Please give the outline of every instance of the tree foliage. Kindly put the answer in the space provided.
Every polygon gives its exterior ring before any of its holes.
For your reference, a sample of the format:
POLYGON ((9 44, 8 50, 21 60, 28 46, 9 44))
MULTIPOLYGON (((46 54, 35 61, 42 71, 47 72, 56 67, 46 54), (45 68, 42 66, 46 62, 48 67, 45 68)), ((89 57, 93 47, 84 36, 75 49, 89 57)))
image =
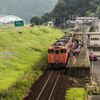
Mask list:
POLYGON ((40 17, 34 16, 36 17, 33 17, 30 21, 31 24, 34 24, 39 25, 43 23, 43 19, 40 17))
POLYGON ((74 18, 73 19, 78 16, 80 17, 83 16, 99 16, 100 18, 100 0, 59 0, 58 2, 52 11, 53 12, 47 13, 49 14, 44 14, 42 17, 45 23, 46 22, 50 20, 50 19, 55 18, 55 25, 57 25, 57 26, 63 23, 65 19, 66 20, 70 19, 74 18), (94 12, 98 11, 97 12, 97 13, 94 12))
POLYGON ((27 22, 31 20, 30 19, 34 16, 42 16, 44 13, 51 12, 54 7, 58 1, 59 0, 9 0, 11 1, 7 0, 0 0, 0 14, 4 14, 4 15, 6 14, 11 15, 15 15, 22 18, 27 22))

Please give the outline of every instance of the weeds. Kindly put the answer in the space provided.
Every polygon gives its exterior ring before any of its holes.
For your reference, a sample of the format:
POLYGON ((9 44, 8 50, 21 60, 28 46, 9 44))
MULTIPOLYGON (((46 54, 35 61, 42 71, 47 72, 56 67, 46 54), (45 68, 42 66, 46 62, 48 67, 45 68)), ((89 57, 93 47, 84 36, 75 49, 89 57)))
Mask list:
POLYGON ((47 63, 47 48, 52 44, 58 39, 64 35, 64 33, 59 30, 57 30, 53 28, 46 27, 42 28, 38 28, 36 27, 35 29, 31 28, 23 28, 22 31, 22 35, 21 33, 17 33, 17 30, 15 29, 10 29, 0 30, 0 52, 4 52, 8 51, 15 52, 20 52, 16 55, 8 55, 4 54, 0 55, 0 99, 3 100, 21 100, 21 96, 25 96, 23 95, 31 90, 28 89, 35 80, 37 80, 40 75, 42 75, 42 74, 46 67, 47 63), (34 66, 35 65, 37 66, 34 66))
POLYGON ((85 89, 83 88, 73 88, 69 90, 66 92, 65 100, 74 100, 75 97, 76 99, 77 100, 85 100, 85 89))

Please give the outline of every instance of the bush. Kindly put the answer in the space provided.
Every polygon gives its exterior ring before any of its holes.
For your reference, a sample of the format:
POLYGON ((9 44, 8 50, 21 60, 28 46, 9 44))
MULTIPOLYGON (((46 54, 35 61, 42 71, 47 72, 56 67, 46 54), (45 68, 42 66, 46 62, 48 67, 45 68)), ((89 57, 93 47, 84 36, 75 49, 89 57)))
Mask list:
POLYGON ((85 100, 85 89, 83 88, 73 88, 69 90, 66 92, 66 95, 65 100, 74 100, 75 97, 76 99, 77 100, 85 100))
POLYGON ((0 61, 0 98, 4 98, 7 97, 7 100, 11 98, 14 98, 11 100, 15 100, 15 98, 20 99, 23 94, 29 91, 30 90, 27 90, 36 79, 42 74, 46 67, 47 63, 47 51, 48 47, 56 41, 56 39, 58 39, 64 35, 65 34, 61 31, 53 28, 47 27, 37 28, 36 26, 34 29, 31 27, 27 28, 22 28, 22 33, 24 34, 18 34, 16 29, 10 29, 0 30, 0 50, 4 52, 3 53, 0 57, 1 58, 0 61), (20 52, 16 55, 5 55, 5 53, 6 51, 10 52, 11 51, 16 52, 20 52), (15 95, 17 96, 12 96, 15 95))

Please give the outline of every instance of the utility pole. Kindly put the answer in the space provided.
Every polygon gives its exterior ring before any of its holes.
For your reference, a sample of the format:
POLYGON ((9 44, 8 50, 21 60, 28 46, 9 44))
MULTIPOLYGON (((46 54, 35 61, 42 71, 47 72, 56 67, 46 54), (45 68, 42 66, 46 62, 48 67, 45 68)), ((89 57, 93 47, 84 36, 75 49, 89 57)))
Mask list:
POLYGON ((65 29, 66 22, 65 17, 64 18, 64 31, 65 29))
POLYGON ((61 25, 62 23, 62 18, 60 16, 60 29, 62 29, 61 25))
MULTIPOLYGON (((4 8, 4 23, 6 26, 6 8, 4 8)), ((4 28, 5 30, 5 27, 4 28)))
POLYGON ((82 27, 83 37, 83 43, 86 55, 87 55, 87 28, 86 23, 86 19, 82 19, 82 25, 83 23, 82 27))

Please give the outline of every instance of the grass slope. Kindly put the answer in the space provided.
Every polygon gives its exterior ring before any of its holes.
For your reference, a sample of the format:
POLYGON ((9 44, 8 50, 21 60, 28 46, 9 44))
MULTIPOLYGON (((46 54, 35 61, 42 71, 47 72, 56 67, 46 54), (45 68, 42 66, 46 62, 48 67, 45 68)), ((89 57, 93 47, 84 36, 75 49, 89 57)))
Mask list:
POLYGON ((22 75, 27 71, 31 69, 34 65, 35 63, 41 59, 41 55, 45 49, 46 51, 48 47, 57 40, 65 34, 59 30, 54 29, 54 28, 45 27, 43 28, 22 28, 22 33, 23 34, 17 33, 17 29, 10 29, 0 30, 0 92, 3 88, 3 90, 6 90, 10 88, 13 84, 17 82, 22 75))
POLYGON ((66 99, 64 100, 75 100, 73 99, 78 100, 85 100, 85 89, 83 88, 73 88, 69 90, 66 92, 66 98, 65 96, 66 99))

